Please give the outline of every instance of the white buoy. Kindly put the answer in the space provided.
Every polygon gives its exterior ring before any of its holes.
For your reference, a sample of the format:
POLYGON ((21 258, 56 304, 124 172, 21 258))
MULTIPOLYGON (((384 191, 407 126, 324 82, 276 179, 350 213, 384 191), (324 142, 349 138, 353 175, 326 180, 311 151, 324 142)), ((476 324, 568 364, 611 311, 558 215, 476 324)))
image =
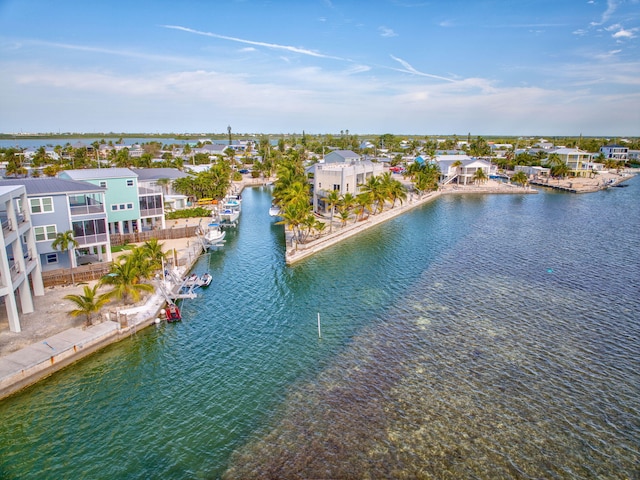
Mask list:
POLYGON ((321 325, 320 318, 320 314, 318 311, 317 315, 318 331, 318 335, 320 339, 321 337, 321 325))

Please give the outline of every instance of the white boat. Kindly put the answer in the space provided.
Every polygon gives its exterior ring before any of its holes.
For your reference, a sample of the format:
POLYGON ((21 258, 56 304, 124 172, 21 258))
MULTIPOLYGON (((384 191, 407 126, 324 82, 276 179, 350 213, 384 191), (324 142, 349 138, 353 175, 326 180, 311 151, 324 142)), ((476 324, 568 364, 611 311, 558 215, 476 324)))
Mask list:
POLYGON ((226 232, 221 229, 219 223, 215 222, 208 223, 208 228, 203 237, 205 243, 208 248, 215 246, 219 246, 225 238, 226 232))
POLYGON ((273 217, 281 216, 280 215, 280 207, 276 205, 272 205, 269 210, 269 215, 273 217))
POLYGON ((207 273, 202 274, 199 279, 199 286, 204 287, 205 287, 209 286, 212 280, 212 276, 207 272, 207 273))
POLYGON ((183 280, 182 288, 185 289, 192 289, 197 286, 199 282, 199 278, 197 274, 193 273, 187 277, 183 280))
POLYGON ((205 287, 209 286, 212 281, 212 276, 207 272, 199 276, 195 273, 191 274, 183 280, 182 287, 183 290, 194 291, 192 290, 198 287, 205 287))
POLYGON ((225 201, 223 203, 219 212, 219 216, 222 222, 226 224, 235 224, 238 220, 241 210, 241 198, 234 196, 225 197, 225 201))

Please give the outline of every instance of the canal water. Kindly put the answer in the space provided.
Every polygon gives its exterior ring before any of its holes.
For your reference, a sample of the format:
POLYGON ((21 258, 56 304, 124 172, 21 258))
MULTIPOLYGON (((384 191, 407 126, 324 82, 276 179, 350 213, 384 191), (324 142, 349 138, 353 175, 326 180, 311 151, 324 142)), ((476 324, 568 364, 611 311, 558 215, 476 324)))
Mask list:
POLYGON ((640 259, 636 250, 640 236, 640 182, 634 178, 627 186, 587 195, 562 194, 449 196, 441 198, 290 267, 284 265, 283 229, 267 214, 271 199, 268 187, 245 190, 240 228, 228 234, 225 248, 201 257, 194 270, 211 272, 215 281, 196 298, 182 303, 184 322, 150 327, 0 403, 0 478, 430 478, 638 478, 640 462, 640 259), (317 314, 321 317, 322 337, 318 337, 317 314))

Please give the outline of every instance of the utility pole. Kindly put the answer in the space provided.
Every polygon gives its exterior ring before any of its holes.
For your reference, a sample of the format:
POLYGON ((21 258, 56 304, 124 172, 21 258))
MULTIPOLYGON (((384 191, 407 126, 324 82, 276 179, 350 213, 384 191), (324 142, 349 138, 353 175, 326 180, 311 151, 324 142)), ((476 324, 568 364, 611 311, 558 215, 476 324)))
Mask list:
POLYGON ((232 126, 228 126, 227 128, 228 134, 228 139, 229 137, 228 143, 229 141, 229 146, 233 145, 232 144, 231 127, 232 126))

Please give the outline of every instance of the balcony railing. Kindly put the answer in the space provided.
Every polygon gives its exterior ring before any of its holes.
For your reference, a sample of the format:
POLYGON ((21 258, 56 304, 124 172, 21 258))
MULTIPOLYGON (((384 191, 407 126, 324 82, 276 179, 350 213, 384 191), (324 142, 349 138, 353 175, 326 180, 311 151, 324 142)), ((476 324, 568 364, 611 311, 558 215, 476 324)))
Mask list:
POLYGON ((75 236, 74 238, 78 243, 80 245, 85 245, 92 244, 103 243, 107 242, 108 238, 107 232, 102 234, 98 234, 81 236, 75 236))
POLYGON ((90 205, 75 205, 70 207, 70 211, 71 215, 83 215, 95 213, 104 213, 105 211, 104 204, 94 204, 90 205))
POLYGON ((155 208, 151 209, 147 209, 141 210, 141 217, 147 217, 160 216, 164 213, 162 208, 155 208))

